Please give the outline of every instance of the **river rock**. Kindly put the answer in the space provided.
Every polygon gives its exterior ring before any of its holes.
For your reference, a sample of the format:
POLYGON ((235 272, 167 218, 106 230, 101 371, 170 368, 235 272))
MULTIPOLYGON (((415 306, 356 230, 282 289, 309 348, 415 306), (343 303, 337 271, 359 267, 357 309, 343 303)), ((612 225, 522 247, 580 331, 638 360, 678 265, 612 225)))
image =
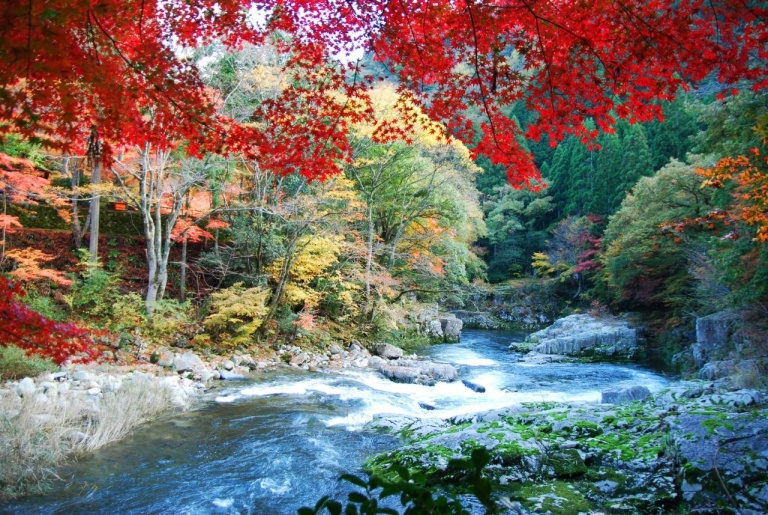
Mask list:
POLYGON ((337 355, 342 353, 342 349, 339 345, 335 344, 331 344, 329 347, 329 352, 333 355, 337 355))
POLYGON ((432 386, 438 382, 451 382, 456 380, 458 373, 456 368, 449 364, 437 363, 430 360, 422 360, 401 359, 397 360, 392 360, 384 365, 378 370, 387 378, 395 382, 403 383, 420 384, 432 386))
POLYGON ((76 381, 84 381, 90 379, 90 374, 88 371, 84 370, 81 369, 74 372, 73 376, 72 374, 72 379, 76 381))
POLYGON ((233 361, 229 360, 224 360, 221 365, 224 370, 229 371, 233 370, 233 369, 235 365, 233 361))
POLYGON ((374 353, 378 356, 387 359, 391 360, 400 358, 404 355, 403 350, 388 343, 379 343, 374 345, 374 353))
POLYGON ((245 375, 225 370, 219 370, 219 379, 229 381, 234 381, 245 380, 247 379, 245 375))
POLYGON ((763 411, 763 416, 747 413, 730 413, 725 419, 697 413, 683 413, 673 422, 671 434, 679 449, 679 456, 683 463, 683 476, 686 486, 682 492, 691 513, 717 513, 722 506, 732 506, 731 502, 736 499, 740 513, 766 513, 768 509, 768 498, 763 491, 768 473, 768 422, 763 411))
POLYGON ((169 368, 173 366, 174 358, 174 354, 168 349, 164 347, 160 347, 155 351, 157 354, 157 365, 162 367, 169 368))
POLYGON ((651 392, 647 387, 636 385, 634 386, 618 390, 603 391, 601 395, 601 404, 618 404, 627 402, 643 400, 651 396, 651 392))
POLYGON ((203 368, 203 363, 199 356, 191 351, 187 351, 180 355, 175 357, 173 365, 175 371, 179 372, 188 371, 192 371, 203 368))
POLYGON ((19 396, 24 397, 30 396, 34 394, 36 390, 35 380, 29 377, 24 377, 18 384, 15 389, 16 392, 19 396))
POLYGON ((390 361, 385 359, 378 356, 371 356, 368 360, 368 367, 377 370, 389 362, 390 361))
POLYGON ((478 384, 468 380, 462 380, 462 384, 471 390, 478 393, 485 393, 486 390, 484 386, 478 384))
POLYGON ((712 361, 704 365, 697 374, 699 379, 711 381, 717 380, 729 376, 735 372, 736 368, 736 362, 733 360, 725 360, 721 361, 712 361))
POLYGON ((613 317, 596 318, 587 314, 576 314, 558 320, 546 329, 533 333, 528 337, 529 341, 534 343, 532 351, 544 354, 549 354, 575 356, 590 356, 610 358, 621 358, 628 359, 634 357, 638 351, 639 335, 637 329, 630 327, 627 322, 613 317))

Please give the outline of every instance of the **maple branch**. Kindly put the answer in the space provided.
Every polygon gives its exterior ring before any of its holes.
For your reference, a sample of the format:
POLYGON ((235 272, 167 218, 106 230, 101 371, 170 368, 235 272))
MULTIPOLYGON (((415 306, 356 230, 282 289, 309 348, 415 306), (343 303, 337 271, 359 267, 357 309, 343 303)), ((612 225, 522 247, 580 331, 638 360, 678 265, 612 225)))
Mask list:
POLYGON ((500 148, 495 127, 484 89, 482 78, 480 74, 479 54, 478 53, 479 42, 477 38, 477 31, 471 7, 470 0, 466 0, 467 9, 472 29, 472 34, 474 42, 474 53, 475 73, 480 91, 480 94, 484 110, 488 118, 489 124, 494 142, 497 148, 500 148))
POLYGON ((192 115, 178 103, 175 98, 168 93, 168 92, 142 71, 143 67, 137 65, 131 60, 127 58, 119 47, 116 41, 101 23, 98 17, 89 9, 89 18, 92 13, 93 18, 100 30, 109 41, 119 57, 123 60, 128 67, 144 79, 172 105, 177 109, 189 116, 194 121, 202 126, 210 129, 217 133, 221 134, 223 133, 200 118, 192 112, 192 115))
POLYGON ((32 52, 31 48, 32 28, 32 17, 33 7, 32 9, 33 0, 29 0, 27 18, 27 55, 26 72, 26 76, 27 80, 30 80, 31 70, 31 58, 32 52))
MULTIPOLYGON (((415 33, 411 24, 410 13, 404 4, 403 0, 399 0, 398 2, 404 14, 407 21, 409 31, 411 34, 412 39, 414 43, 414 47, 417 53, 422 69, 424 68, 425 64, 424 58, 418 43, 415 33)), ((420 79, 422 88, 421 87, 423 94, 423 77, 420 79)))

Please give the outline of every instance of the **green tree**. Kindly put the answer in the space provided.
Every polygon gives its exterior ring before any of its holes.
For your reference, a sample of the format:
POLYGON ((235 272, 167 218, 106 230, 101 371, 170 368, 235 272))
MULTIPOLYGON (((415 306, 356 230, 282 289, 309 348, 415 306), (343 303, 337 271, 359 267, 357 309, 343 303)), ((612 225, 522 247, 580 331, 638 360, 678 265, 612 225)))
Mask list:
POLYGON ((690 158, 688 163, 673 160, 651 177, 642 178, 624 200, 618 212, 610 218, 603 239, 603 267, 598 274, 597 290, 603 299, 623 309, 666 310, 669 315, 679 314, 694 302, 695 280, 689 271, 688 253, 696 243, 709 235, 693 234, 685 237, 663 228, 680 220, 691 219, 704 215, 713 207, 713 192, 701 188, 702 178, 694 172, 698 167, 710 164, 711 159, 697 156, 690 158))

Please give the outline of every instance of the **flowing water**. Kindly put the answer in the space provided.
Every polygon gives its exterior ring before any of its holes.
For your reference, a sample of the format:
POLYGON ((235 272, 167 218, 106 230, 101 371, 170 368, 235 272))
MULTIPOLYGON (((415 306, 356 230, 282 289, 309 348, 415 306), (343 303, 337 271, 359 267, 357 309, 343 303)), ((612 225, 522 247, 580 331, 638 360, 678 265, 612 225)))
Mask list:
POLYGON ((357 472, 368 457, 398 447, 397 438, 364 430, 364 425, 376 415, 389 414, 445 418, 535 401, 599 402, 601 390, 640 384, 656 392, 667 383, 663 377, 642 367, 606 364, 564 364, 530 365, 517 362, 517 355, 508 350, 509 343, 525 335, 497 332, 463 331, 461 344, 435 345, 426 350, 434 359, 459 366, 461 378, 486 387, 485 393, 476 393, 459 382, 431 386, 395 384, 369 370, 351 370, 341 374, 281 372, 260 375, 256 381, 219 390, 216 398, 199 409, 163 419, 86 458, 61 473, 68 482, 49 494, 0 508, 0 513, 238 513, 271 514, 295 513, 298 507, 312 505, 326 493, 341 499, 347 487, 335 479, 344 472, 357 472))

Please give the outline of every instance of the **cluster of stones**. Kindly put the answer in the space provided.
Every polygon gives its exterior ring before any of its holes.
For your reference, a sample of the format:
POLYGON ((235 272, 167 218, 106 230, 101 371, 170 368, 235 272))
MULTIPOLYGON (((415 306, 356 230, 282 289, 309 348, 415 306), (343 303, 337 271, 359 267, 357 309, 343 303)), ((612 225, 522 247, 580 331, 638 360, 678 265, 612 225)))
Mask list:
POLYGON ((754 390, 728 391, 712 384, 678 383, 654 396, 620 404, 571 404, 543 403, 529 404, 446 421, 405 417, 383 416, 371 422, 371 429, 398 433, 410 442, 404 448, 372 458, 367 465, 368 471, 386 475, 394 463, 422 472, 433 486, 460 490, 463 480, 450 463, 455 459, 468 459, 475 447, 487 447, 493 458, 486 471, 495 483, 494 490, 517 506, 517 513, 541 512, 558 513, 596 512, 658 513, 679 510, 694 513, 736 512, 741 513, 765 513, 768 509, 768 409, 764 395, 754 390))
POLYGON ((575 314, 555 321, 551 326, 531 334, 524 342, 514 343, 509 347, 513 350, 527 352, 526 361, 541 363, 556 360, 552 356, 586 357, 604 359, 632 359, 639 353, 640 335, 638 329, 631 327, 627 321, 612 317, 597 318, 587 314, 575 314))
POLYGON ((185 408, 192 398, 199 396, 207 388, 199 381, 177 375, 158 375, 152 370, 135 370, 124 373, 113 372, 101 373, 94 370, 73 369, 54 373, 45 373, 35 379, 27 377, 15 382, 9 382, 5 384, 6 391, 0 392, 3 395, 17 395, 22 398, 32 398, 36 403, 47 404, 62 402, 77 397, 92 404, 97 411, 105 394, 116 393, 128 383, 141 383, 168 390, 170 402, 174 407, 185 408))
POLYGON ((164 347, 158 347, 151 355, 150 360, 160 367, 182 374, 190 375, 201 383, 206 385, 211 379, 230 380, 244 380, 249 371, 270 369, 280 362, 275 358, 269 361, 255 361, 253 357, 246 353, 236 352, 231 357, 215 363, 204 362, 196 353, 191 351, 179 352, 174 352, 164 347))
POLYGON ((309 371, 322 370, 340 370, 350 368, 377 370, 385 377, 395 382, 416 384, 433 385, 440 381, 450 382, 458 379, 458 370, 451 365, 435 362, 427 358, 420 358, 415 355, 404 355, 403 350, 388 343, 374 344, 371 353, 357 341, 352 341, 347 350, 336 344, 331 344, 326 352, 313 353, 296 346, 281 346, 278 350, 282 364, 309 371))

